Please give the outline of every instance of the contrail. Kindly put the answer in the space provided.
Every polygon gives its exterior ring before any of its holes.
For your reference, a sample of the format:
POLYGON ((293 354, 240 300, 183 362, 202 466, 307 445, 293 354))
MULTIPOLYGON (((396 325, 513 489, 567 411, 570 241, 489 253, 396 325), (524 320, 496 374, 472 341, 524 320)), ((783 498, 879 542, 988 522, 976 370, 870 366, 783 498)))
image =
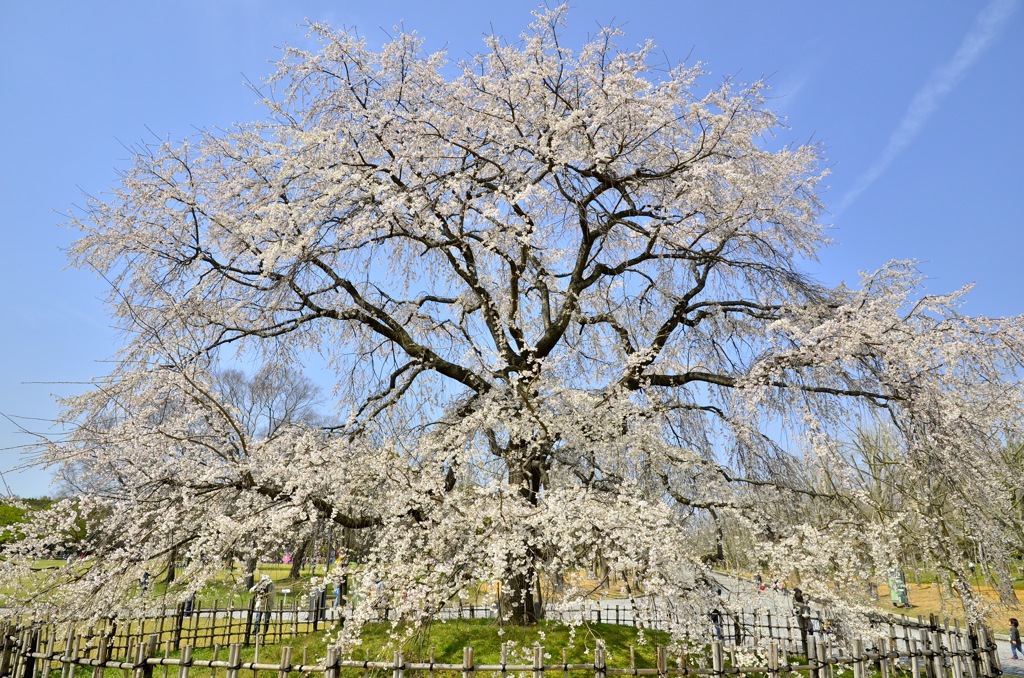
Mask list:
POLYGON ((898 155, 913 139, 936 109, 942 100, 956 85, 967 71, 997 36, 1002 25, 1018 8, 1019 0, 992 0, 979 14, 951 60, 933 73, 929 79, 914 97, 883 153, 846 194, 835 209, 835 215, 840 214, 847 208, 872 184, 879 178, 898 155))

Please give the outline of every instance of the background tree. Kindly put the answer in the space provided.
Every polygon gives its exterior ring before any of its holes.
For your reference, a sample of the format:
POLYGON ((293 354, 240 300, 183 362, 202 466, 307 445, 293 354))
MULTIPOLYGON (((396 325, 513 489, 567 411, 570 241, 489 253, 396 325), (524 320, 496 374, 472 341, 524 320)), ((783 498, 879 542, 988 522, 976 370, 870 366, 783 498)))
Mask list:
MULTIPOLYGON (((990 516, 1005 514, 990 479, 1006 477, 1001 435, 1020 429, 1021 321, 964 317, 957 310, 960 295, 923 295, 915 266, 899 262, 864 277, 857 288, 826 288, 800 271, 828 240, 820 222, 818 148, 777 143, 778 119, 765 107, 763 83, 706 85, 696 67, 655 62, 653 43, 621 51, 617 29, 603 29, 576 53, 559 42, 564 9, 542 12, 515 44, 491 36, 483 53, 455 66, 404 32, 375 53, 357 36, 313 24, 321 51, 289 50, 264 90, 269 119, 185 141, 140 147, 112 197, 93 201, 73 221, 85 234, 72 250, 75 263, 97 269, 111 281, 111 306, 131 338, 102 388, 64 402, 76 432, 48 453, 55 464, 92 454, 133 471, 122 492, 89 500, 113 504, 136 525, 131 544, 120 544, 94 573, 109 583, 103 605, 127 589, 124 562, 139 562, 175 542, 206 563, 227 549, 254 554, 290 539, 297 527, 320 519, 372 533, 361 584, 409 620, 425 619, 478 581, 501 581, 505 617, 531 623, 539 577, 562 580, 601 553, 605 567, 673 603, 681 632, 704 619, 715 590, 689 522, 709 517, 749 534, 752 559, 771 563, 778 577, 799 571, 812 595, 828 602, 842 596, 847 621, 861 608, 847 590, 836 594, 827 581, 889 566, 888 539, 863 515, 849 511, 853 486, 826 480, 854 472, 842 447, 849 419, 869 410, 889 416, 903 446, 900 474, 916 492, 899 510, 928 528, 936 553, 955 540, 927 516, 929 482, 940 480, 970 502, 960 529, 987 543, 1018 538, 990 516), (233 351, 280 368, 321 355, 346 408, 329 427, 286 426, 255 440, 243 434, 247 415, 216 389, 208 365, 233 351), (154 428, 148 414, 170 396, 182 401, 171 421, 154 428), (203 524, 184 541, 175 525, 203 524)), ((363 603, 344 632, 353 634, 373 610, 363 603)), ((195 565, 188 575, 197 582, 212 572, 195 565)))

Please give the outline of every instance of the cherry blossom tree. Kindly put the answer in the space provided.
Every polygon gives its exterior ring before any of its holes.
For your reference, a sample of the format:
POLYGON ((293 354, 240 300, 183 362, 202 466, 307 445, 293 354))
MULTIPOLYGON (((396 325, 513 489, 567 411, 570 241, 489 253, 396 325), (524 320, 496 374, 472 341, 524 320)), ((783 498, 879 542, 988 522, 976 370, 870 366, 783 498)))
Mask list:
POLYGON ((959 507, 958 528, 991 545, 1020 544, 1019 519, 1010 505, 1021 474, 1005 468, 1004 441, 1020 429, 1022 319, 973 318, 958 312, 963 291, 925 295, 915 264, 897 261, 849 286, 825 287, 801 271, 828 242, 821 216, 819 148, 778 142, 779 119, 766 107, 764 84, 709 83, 698 66, 664 64, 650 41, 624 50, 619 30, 605 28, 576 51, 561 42, 564 8, 542 12, 515 43, 489 37, 481 54, 456 65, 405 31, 376 51, 357 35, 314 24, 319 52, 289 49, 263 91, 268 119, 183 141, 139 147, 112 195, 91 200, 72 220, 84 233, 71 257, 109 279, 111 312, 129 337, 114 371, 92 391, 64 401, 70 435, 46 449, 52 465, 90 459, 97 474, 117 473, 118 491, 89 493, 42 516, 10 562, 38 557, 76 515, 105 515, 86 551, 104 556, 27 597, 76 614, 143 604, 129 594, 141 568, 173 547, 189 557, 177 591, 184 597, 214 574, 224 553, 269 554, 309 521, 324 520, 368 535, 360 600, 346 634, 384 602, 406 620, 424 620, 483 581, 508 620, 532 623, 544 602, 569 606, 587 593, 572 583, 599 558, 642 612, 651 595, 671 609, 677 634, 705 626, 716 586, 703 560, 698 526, 724 525, 774 577, 799 577, 815 599, 857 614, 865 578, 891 569, 901 550, 901 523, 924 527, 924 548, 955 573, 965 565, 945 547, 957 538, 932 510, 940 486, 943 506, 959 507), (329 426, 285 425, 269 436, 244 428, 242 414, 211 377, 217 366, 242 356, 292 368, 315 355, 324 358, 340 408, 329 426), (868 501, 845 442, 852 420, 885 417, 898 437, 891 456, 906 497, 883 515, 857 510, 868 501))

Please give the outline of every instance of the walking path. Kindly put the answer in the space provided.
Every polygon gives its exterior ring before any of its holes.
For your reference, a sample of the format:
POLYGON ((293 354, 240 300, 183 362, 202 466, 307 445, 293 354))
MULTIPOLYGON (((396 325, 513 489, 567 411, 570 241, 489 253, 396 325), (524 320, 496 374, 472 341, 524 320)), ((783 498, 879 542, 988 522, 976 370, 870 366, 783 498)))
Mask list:
POLYGON ((1008 638, 997 636, 996 642, 997 644, 1001 667, 1004 674, 1016 676, 1024 676, 1024 659, 1012 660, 1008 638))

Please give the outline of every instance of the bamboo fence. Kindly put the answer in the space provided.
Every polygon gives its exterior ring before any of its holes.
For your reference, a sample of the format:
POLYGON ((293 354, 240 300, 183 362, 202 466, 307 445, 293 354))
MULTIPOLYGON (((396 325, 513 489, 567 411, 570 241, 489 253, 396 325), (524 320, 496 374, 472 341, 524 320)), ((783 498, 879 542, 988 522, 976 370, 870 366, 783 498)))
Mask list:
POLYGON ((979 626, 975 640, 962 645, 960 636, 923 628, 916 638, 908 637, 905 651, 881 637, 870 647, 857 640, 851 655, 834 650, 825 637, 812 636, 807 644, 807 656, 788 656, 779 640, 772 640, 763 654, 763 664, 740 666, 721 641, 711 641, 706 654, 670 656, 665 647, 657 648, 656 667, 637 667, 631 656, 630 667, 607 666, 603 645, 595 649, 592 663, 567 663, 563 650, 562 662, 550 663, 543 647, 534 647, 532 663, 508 663, 508 645, 502 647, 500 664, 476 664, 473 647, 464 648, 462 663, 407 662, 401 652, 395 652, 392 661, 344 661, 333 648, 323 662, 309 663, 305 655, 295 664, 289 646, 282 647, 280 662, 241 661, 242 645, 238 643, 215 648, 212 660, 192 659, 193 647, 185 644, 179 656, 160 655, 155 633, 117 658, 101 637, 95 658, 82 654, 77 635, 68 635, 63 648, 58 649, 56 634, 44 639, 40 628, 23 628, 17 636, 6 635, 0 655, 0 678, 62 678, 81 677, 103 678, 107 671, 130 678, 159 678, 203 676, 233 678, 276 673, 279 678, 289 678, 296 673, 305 678, 336 678, 391 674, 392 678, 435 678, 440 674, 470 678, 481 672, 495 677, 540 678, 579 676, 606 678, 613 676, 705 676, 717 678, 752 675, 765 678, 833 678, 850 670, 854 678, 994 678, 1001 673, 998 655, 986 629, 979 626), (227 657, 218 658, 226 648, 227 657))

